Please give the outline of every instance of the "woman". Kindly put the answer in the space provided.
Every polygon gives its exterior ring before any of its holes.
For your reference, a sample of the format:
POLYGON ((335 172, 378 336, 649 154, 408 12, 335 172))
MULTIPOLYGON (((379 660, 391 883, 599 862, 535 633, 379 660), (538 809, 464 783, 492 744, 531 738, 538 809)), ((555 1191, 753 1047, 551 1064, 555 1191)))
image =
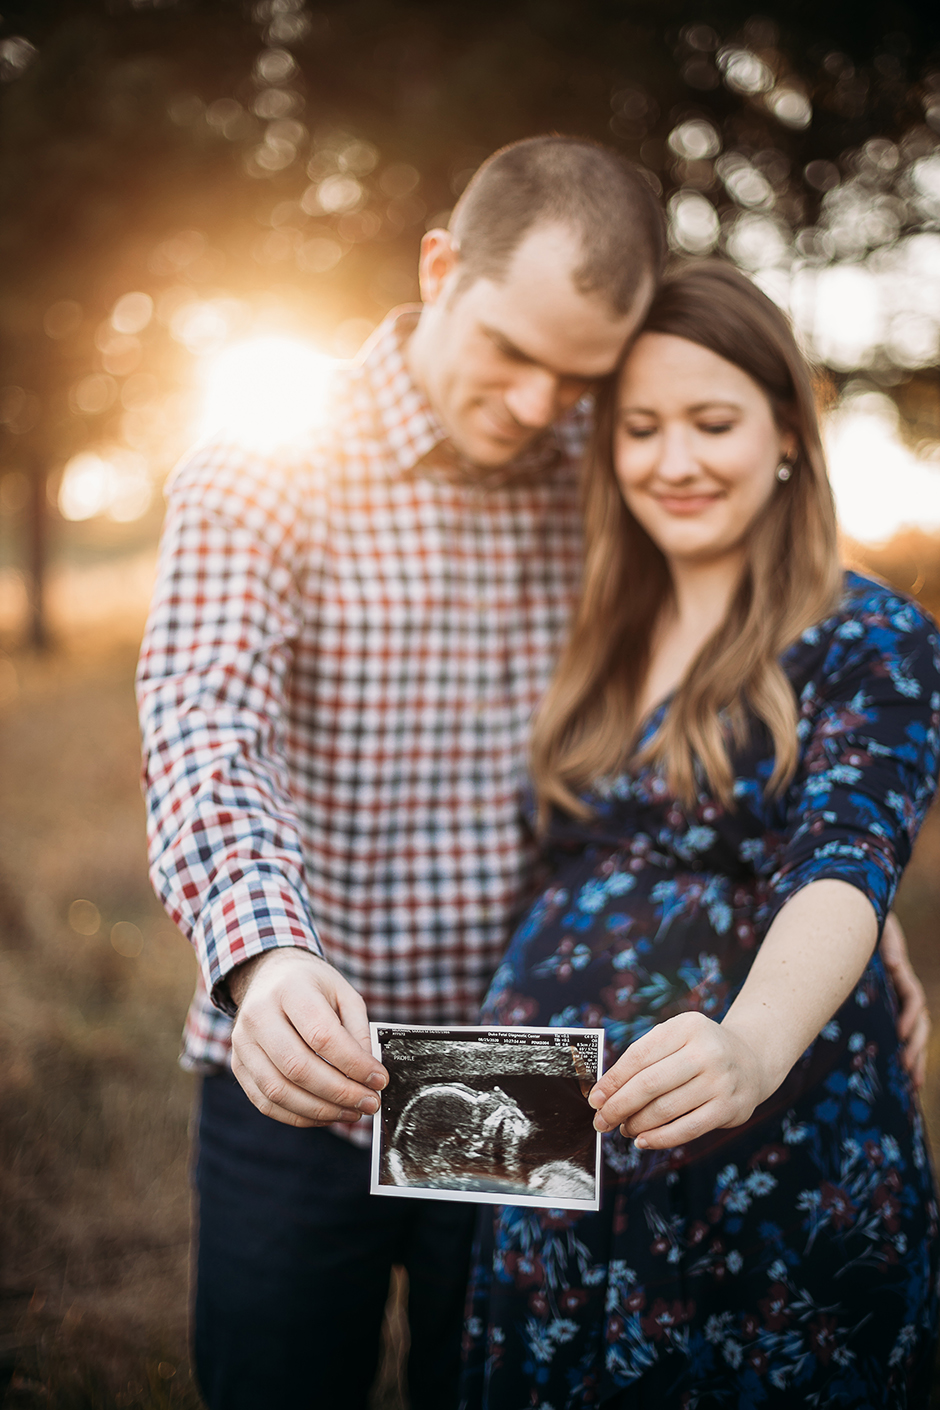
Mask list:
POLYGON ((484 1022, 606 1026, 608 1071, 589 1096, 604 1135, 605 1195, 598 1215, 503 1207, 482 1217, 470 1300, 464 1404, 477 1410, 588 1406, 926 1406, 937 1319, 937 1200, 911 1081, 901 1063, 892 994, 876 944, 897 882, 937 783, 940 680, 937 633, 915 606, 881 585, 838 569, 835 524, 808 372, 782 314, 749 281, 725 265, 698 264, 667 280, 600 414, 586 501, 587 554, 583 595, 570 642, 535 726, 532 771, 553 879, 517 933, 484 1003, 484 1022))

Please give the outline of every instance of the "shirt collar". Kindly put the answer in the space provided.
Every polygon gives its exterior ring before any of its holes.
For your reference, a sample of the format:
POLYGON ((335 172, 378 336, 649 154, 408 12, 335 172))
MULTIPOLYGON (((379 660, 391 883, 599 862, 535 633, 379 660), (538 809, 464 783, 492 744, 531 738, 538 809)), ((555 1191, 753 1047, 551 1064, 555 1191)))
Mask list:
POLYGON ((448 480, 485 489, 539 479, 571 452, 573 430, 575 440, 580 440, 579 428, 585 423, 586 410, 581 404, 546 431, 511 461, 491 469, 473 464, 456 450, 422 390, 415 384, 407 364, 406 347, 420 315, 421 305, 408 305, 392 311, 373 334, 360 355, 360 367, 370 389, 381 440, 399 475, 448 480))
POLYGON ((388 456, 400 473, 406 473, 446 439, 445 431, 423 393, 413 381, 406 359, 407 342, 418 321, 421 306, 409 305, 392 311, 375 331, 360 354, 359 360, 362 374, 370 391, 379 437, 388 456))

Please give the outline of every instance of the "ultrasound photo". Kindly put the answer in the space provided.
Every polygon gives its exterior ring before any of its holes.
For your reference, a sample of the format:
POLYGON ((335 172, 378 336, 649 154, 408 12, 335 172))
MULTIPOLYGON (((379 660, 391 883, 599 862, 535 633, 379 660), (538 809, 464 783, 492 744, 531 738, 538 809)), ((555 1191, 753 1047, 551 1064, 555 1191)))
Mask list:
POLYGON ((600 1196, 600 1135, 593 1130, 593 1111, 586 1099, 601 1072, 604 1031, 591 1029, 459 1027, 424 1028, 372 1023, 372 1050, 389 1071, 389 1084, 383 1092, 381 1110, 373 1125, 371 1193, 596 1211, 600 1196))

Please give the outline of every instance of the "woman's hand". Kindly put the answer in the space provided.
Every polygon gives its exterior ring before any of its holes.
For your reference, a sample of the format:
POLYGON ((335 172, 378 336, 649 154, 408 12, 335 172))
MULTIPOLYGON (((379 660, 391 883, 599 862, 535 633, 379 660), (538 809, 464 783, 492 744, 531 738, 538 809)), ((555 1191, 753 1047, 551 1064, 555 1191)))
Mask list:
POLYGON ((881 943, 882 959, 895 988, 899 1006, 897 1025, 899 1039, 903 1046, 902 1061, 910 1075, 915 1089, 921 1089, 925 1080, 931 1022, 924 989, 911 964, 903 931, 894 912, 889 912, 885 922, 881 943))
POLYGON ((597 1083, 587 1099, 596 1110, 594 1129, 604 1133, 618 1126, 642 1148, 669 1148, 684 1144, 710 1131, 743 1124, 775 1087, 752 1044, 733 1030, 693 1011, 668 1019, 632 1045, 597 1083))

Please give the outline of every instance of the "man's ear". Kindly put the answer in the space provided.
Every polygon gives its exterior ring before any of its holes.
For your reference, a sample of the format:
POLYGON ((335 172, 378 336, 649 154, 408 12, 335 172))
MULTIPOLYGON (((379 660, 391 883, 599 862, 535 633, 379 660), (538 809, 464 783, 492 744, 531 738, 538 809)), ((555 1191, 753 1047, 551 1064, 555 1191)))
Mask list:
POLYGON ((422 302, 429 305, 437 303, 441 298, 450 276, 456 268, 459 257, 450 232, 444 229, 432 229, 422 238, 419 263, 419 283, 422 302))

